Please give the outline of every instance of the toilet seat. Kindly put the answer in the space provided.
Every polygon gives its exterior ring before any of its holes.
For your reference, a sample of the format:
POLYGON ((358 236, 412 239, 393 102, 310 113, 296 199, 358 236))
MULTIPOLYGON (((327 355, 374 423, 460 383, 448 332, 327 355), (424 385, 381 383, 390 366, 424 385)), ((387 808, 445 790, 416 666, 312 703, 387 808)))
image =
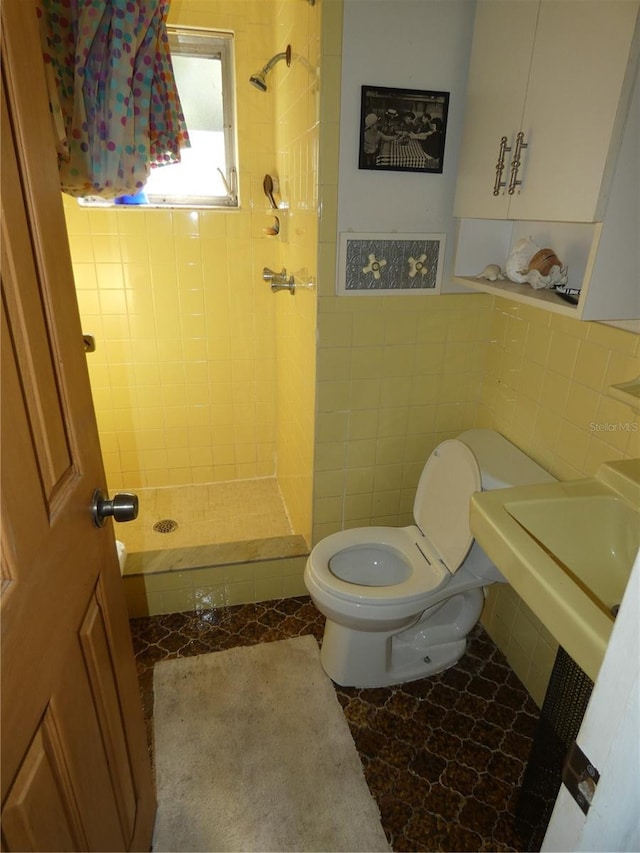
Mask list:
POLYGON ((403 528, 379 527, 365 527, 341 531, 326 537, 314 547, 308 561, 308 569, 313 579, 321 589, 341 599, 362 604, 375 604, 382 607, 386 604, 408 603, 422 598, 427 594, 437 589, 451 577, 428 542, 416 526, 403 528), (336 555, 364 547, 373 552, 377 549, 389 552, 406 565, 408 576, 398 583, 375 586, 345 581, 331 571, 330 562, 336 555))
POLYGON ((438 445, 427 460, 417 488, 414 504, 414 517, 417 525, 430 541, 450 572, 454 573, 463 563, 474 541, 469 522, 470 503, 471 495, 482 490, 482 479, 479 464, 471 449, 458 439, 450 439, 438 445))
POLYGON ((462 564, 473 544, 473 537, 469 524, 469 505, 471 494, 481 490, 481 473, 477 460, 468 446, 455 438, 440 443, 425 464, 418 486, 414 503, 414 517, 417 525, 403 528, 381 527, 364 527, 341 531, 326 537, 314 546, 308 560, 308 571, 320 589, 343 600, 361 604, 379 605, 405 603, 421 599, 446 583, 462 564), (382 582, 386 571, 391 577, 391 582, 382 582), (349 565, 349 551, 354 555, 353 565, 349 565), (374 586, 371 577, 382 581, 374 586), (386 569, 381 564, 387 561, 386 569))

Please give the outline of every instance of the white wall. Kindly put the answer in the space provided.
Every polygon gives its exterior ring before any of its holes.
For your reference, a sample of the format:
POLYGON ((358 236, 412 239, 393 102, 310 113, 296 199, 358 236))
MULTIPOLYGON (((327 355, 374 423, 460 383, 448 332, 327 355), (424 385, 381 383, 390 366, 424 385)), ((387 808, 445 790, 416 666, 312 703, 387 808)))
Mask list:
POLYGON ((640 726, 640 632, 638 626, 638 615, 640 603, 640 552, 638 553, 601 668, 576 741, 601 775, 586 819, 564 785, 561 787, 542 848, 543 851, 640 851, 640 745, 638 741, 640 726))
POLYGON ((454 244, 453 200, 462 127, 475 4, 474 0, 344 0, 341 122, 339 168, 338 231, 420 233, 446 233, 446 260, 442 290, 458 289, 447 284, 454 244), (443 174, 371 171, 358 169, 359 138, 362 85, 450 92, 443 174))

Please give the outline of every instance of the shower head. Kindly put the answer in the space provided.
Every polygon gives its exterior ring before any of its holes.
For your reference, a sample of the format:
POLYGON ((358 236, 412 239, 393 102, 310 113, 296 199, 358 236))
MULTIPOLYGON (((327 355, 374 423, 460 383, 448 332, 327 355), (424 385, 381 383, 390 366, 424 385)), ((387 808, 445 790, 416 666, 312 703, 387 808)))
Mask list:
POLYGON ((285 59, 288 67, 291 63, 291 46, 288 44, 286 50, 273 56, 265 66, 258 72, 254 74, 249 78, 249 82, 259 90, 262 92, 267 92, 266 76, 280 60, 285 59))
POLYGON ((258 89, 263 92, 267 92, 267 87, 264 75, 264 70, 254 74, 249 78, 249 82, 258 89))

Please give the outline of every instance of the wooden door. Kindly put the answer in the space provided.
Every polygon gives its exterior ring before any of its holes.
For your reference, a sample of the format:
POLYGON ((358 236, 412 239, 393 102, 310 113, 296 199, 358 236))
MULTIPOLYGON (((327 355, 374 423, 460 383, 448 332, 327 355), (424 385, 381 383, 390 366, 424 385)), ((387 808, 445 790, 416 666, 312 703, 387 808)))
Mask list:
MULTIPOLYGON (((540 0, 479 0, 476 10, 465 114, 464 130, 459 164, 454 211, 456 217, 507 219, 510 198, 502 187, 497 196, 493 194, 501 137, 506 136, 507 146, 512 148, 522 119, 540 0)), ((508 181, 512 152, 505 152, 502 181, 508 181)))
POLYGON ((0 598, 2 654, 1 749, 2 849, 10 851, 97 850, 149 850, 155 810, 153 785, 130 636, 111 523, 102 528, 94 527, 90 513, 92 491, 105 485, 73 283, 34 6, 30 0, 2 4, 1 226, 2 230, 1 430, 2 568, 0 598))

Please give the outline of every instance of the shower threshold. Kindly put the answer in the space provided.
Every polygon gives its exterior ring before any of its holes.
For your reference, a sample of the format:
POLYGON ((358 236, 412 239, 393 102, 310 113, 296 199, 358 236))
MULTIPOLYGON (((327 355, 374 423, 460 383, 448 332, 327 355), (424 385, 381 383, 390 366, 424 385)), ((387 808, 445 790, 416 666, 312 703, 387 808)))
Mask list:
POLYGON ((140 508, 138 518, 116 531, 128 550, 123 579, 130 617, 247 603, 303 594, 305 590, 302 578, 309 547, 304 537, 293 532, 276 478, 260 479, 154 489, 142 489, 138 492, 140 508))
POLYGON ((291 534, 266 538, 178 547, 128 553, 124 574, 126 576, 140 574, 180 571, 211 566, 233 565, 300 556, 308 556, 309 549, 303 537, 291 534))

